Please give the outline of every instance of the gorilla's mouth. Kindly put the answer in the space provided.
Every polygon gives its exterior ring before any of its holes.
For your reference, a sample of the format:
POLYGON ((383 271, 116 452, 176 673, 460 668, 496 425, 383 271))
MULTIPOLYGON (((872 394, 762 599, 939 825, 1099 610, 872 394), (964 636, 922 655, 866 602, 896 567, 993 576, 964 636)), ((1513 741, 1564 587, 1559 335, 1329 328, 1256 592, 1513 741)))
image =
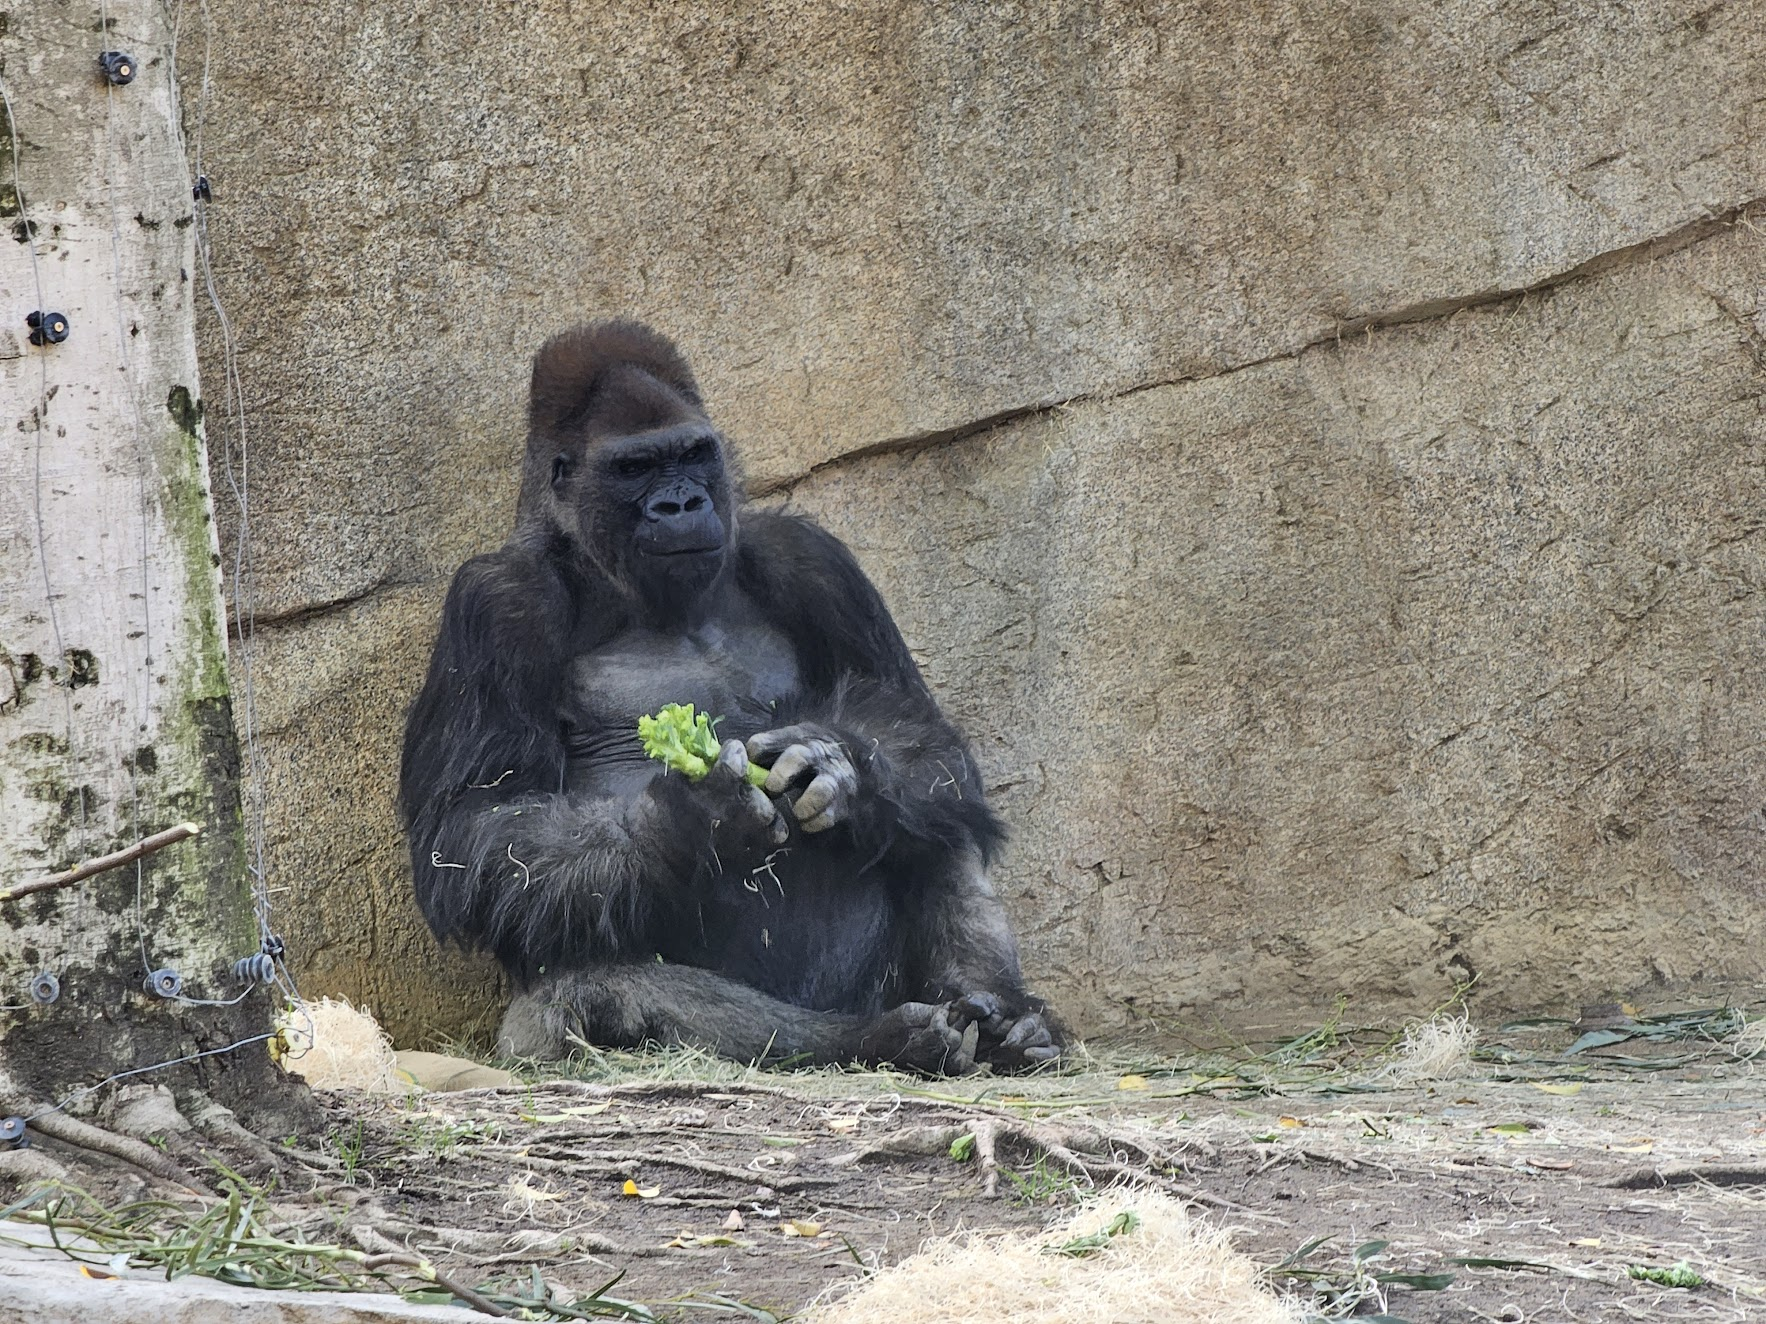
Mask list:
POLYGON ((723 550, 721 542, 701 547, 674 547, 642 546, 641 549, 645 555, 663 559, 715 555, 723 550))

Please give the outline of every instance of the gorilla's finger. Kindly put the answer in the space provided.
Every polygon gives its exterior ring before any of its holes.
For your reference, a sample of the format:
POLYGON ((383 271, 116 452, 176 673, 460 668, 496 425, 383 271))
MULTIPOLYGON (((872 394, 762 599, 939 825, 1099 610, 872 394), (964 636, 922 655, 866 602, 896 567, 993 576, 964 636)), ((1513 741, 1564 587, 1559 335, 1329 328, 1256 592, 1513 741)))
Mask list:
POLYGON ((971 1021, 963 1032, 960 1043, 960 1057, 968 1066, 973 1064, 980 1037, 980 1027, 978 1022, 971 1021))
POLYGON ((756 822, 773 827, 780 817, 772 801, 758 788, 746 785, 740 797, 743 805, 756 822))
POLYGON ((793 806, 793 811, 799 822, 806 822, 822 814, 835 804, 842 790, 839 780, 831 773, 823 772, 816 776, 793 806))
POLYGON ((815 765, 812 752, 807 745, 795 744, 786 748, 773 762, 765 786, 770 793, 779 794, 789 789, 796 780, 804 774, 813 770, 815 765))
POLYGON ((1035 1047, 1026 1049, 1023 1054, 1024 1058, 1031 1062, 1040 1063, 1054 1060, 1060 1056, 1060 1050, 1052 1046, 1047 1047, 1035 1047))
POLYGON ((764 760, 794 744, 805 744, 818 736, 816 729, 801 725, 795 725, 758 733, 750 737, 747 742, 747 751, 751 759, 764 760))
POLYGON ((1014 1049, 1047 1045, 1050 1041, 1050 1036, 1047 1028, 1041 1017, 1033 1014, 1020 1019, 1013 1027, 1002 1042, 1001 1047, 1007 1049, 1014 1049))
POLYGON ((749 763, 746 751, 741 741, 733 739, 723 742, 719 756, 711 771, 721 771, 740 781, 745 781, 749 763))
POLYGON ((802 831, 812 834, 827 830, 837 825, 844 819, 835 810, 830 810, 800 824, 802 831))
POLYGON ((1002 1004, 997 996, 989 992, 968 993, 951 1004, 955 1013, 965 1021, 970 1018, 986 1021, 997 1020, 1002 1014, 1002 1004))

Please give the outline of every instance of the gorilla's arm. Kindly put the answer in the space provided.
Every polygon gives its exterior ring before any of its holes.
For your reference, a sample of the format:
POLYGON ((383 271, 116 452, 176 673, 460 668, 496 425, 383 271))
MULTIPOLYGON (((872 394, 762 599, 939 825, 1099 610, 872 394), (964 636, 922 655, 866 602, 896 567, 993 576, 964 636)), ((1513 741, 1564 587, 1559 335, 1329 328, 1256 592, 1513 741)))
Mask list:
MULTIPOLYGON (((789 716, 790 725, 750 741, 749 752, 766 763, 793 741, 813 750, 816 738, 832 739, 845 750, 856 784, 837 766, 825 787, 836 797, 835 816, 852 832, 868 858, 922 854, 943 860, 956 851, 989 860, 1004 840, 1004 828, 986 802, 979 774, 963 737, 941 714, 878 592, 840 541, 806 520, 777 513, 757 513, 745 522, 738 577, 792 641, 804 674, 804 694, 789 716)), ((810 767, 798 781, 812 781, 821 768, 810 767)))
POLYGON ((722 768, 690 794, 678 778, 660 778, 635 800, 565 793, 565 756, 557 713, 557 692, 574 615, 570 593, 544 559, 506 550, 467 562, 450 589, 429 677, 408 719, 399 801, 409 836, 418 901, 436 934, 491 952, 518 979, 588 958, 643 957, 656 951, 653 928, 711 850, 714 820, 722 820, 715 845, 725 858, 771 847, 765 826, 754 821, 739 769, 722 768))

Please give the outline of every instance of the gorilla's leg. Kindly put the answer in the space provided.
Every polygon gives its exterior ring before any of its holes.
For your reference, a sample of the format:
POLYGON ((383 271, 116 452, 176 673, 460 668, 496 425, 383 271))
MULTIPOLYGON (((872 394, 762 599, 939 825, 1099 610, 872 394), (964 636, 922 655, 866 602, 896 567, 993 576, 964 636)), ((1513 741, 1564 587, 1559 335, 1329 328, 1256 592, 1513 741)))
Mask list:
POLYGON ((1014 933, 980 859, 972 854, 953 857, 945 867, 947 872, 927 887, 908 964, 909 988, 932 1004, 956 1001, 980 1021, 982 1034, 974 1053, 976 1060, 1009 1070, 1034 1066, 1058 1057, 1064 1041, 1061 1029, 1040 1000, 1025 992, 1014 933))
POLYGON ((568 1054, 571 1035, 598 1046, 635 1047, 647 1042, 695 1045, 739 1061, 820 1065, 856 1061, 889 1062, 936 1074, 961 1074, 973 1068, 977 1030, 970 1027, 989 1011, 961 1004, 948 1007, 909 1003, 872 1018, 800 1008, 714 973, 689 966, 654 963, 608 964, 549 977, 514 998, 497 1036, 499 1054, 552 1060, 568 1054))

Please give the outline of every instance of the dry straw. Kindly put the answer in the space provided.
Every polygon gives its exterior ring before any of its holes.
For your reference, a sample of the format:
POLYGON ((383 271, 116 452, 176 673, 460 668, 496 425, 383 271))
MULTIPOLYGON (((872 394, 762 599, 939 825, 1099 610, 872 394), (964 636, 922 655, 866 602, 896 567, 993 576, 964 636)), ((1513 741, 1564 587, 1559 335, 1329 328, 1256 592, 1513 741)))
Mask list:
POLYGON ((411 1087, 397 1075, 397 1065, 390 1039, 371 1015, 343 1001, 326 998, 306 1004, 307 1017, 296 1014, 285 1017, 280 1026, 290 1046, 282 1065, 306 1079, 310 1086, 321 1089, 356 1089, 380 1093, 403 1093, 411 1087))
POLYGON ((1191 1216, 1180 1202, 1159 1194, 1118 1190, 1099 1199, 1058 1230, 1038 1236, 1016 1233, 968 1233, 939 1239, 906 1260, 875 1275, 850 1294, 807 1315, 806 1324, 999 1324, 1100 1324, 1296 1324, 1301 1315, 1261 1283, 1256 1265, 1232 1249, 1228 1233, 1191 1216))
POLYGON ((1427 1021, 1407 1027, 1401 1044, 1384 1074, 1400 1087, 1463 1077, 1473 1070, 1473 1053, 1478 1041, 1478 1032, 1464 1013, 1456 1015, 1439 1014, 1427 1021))

